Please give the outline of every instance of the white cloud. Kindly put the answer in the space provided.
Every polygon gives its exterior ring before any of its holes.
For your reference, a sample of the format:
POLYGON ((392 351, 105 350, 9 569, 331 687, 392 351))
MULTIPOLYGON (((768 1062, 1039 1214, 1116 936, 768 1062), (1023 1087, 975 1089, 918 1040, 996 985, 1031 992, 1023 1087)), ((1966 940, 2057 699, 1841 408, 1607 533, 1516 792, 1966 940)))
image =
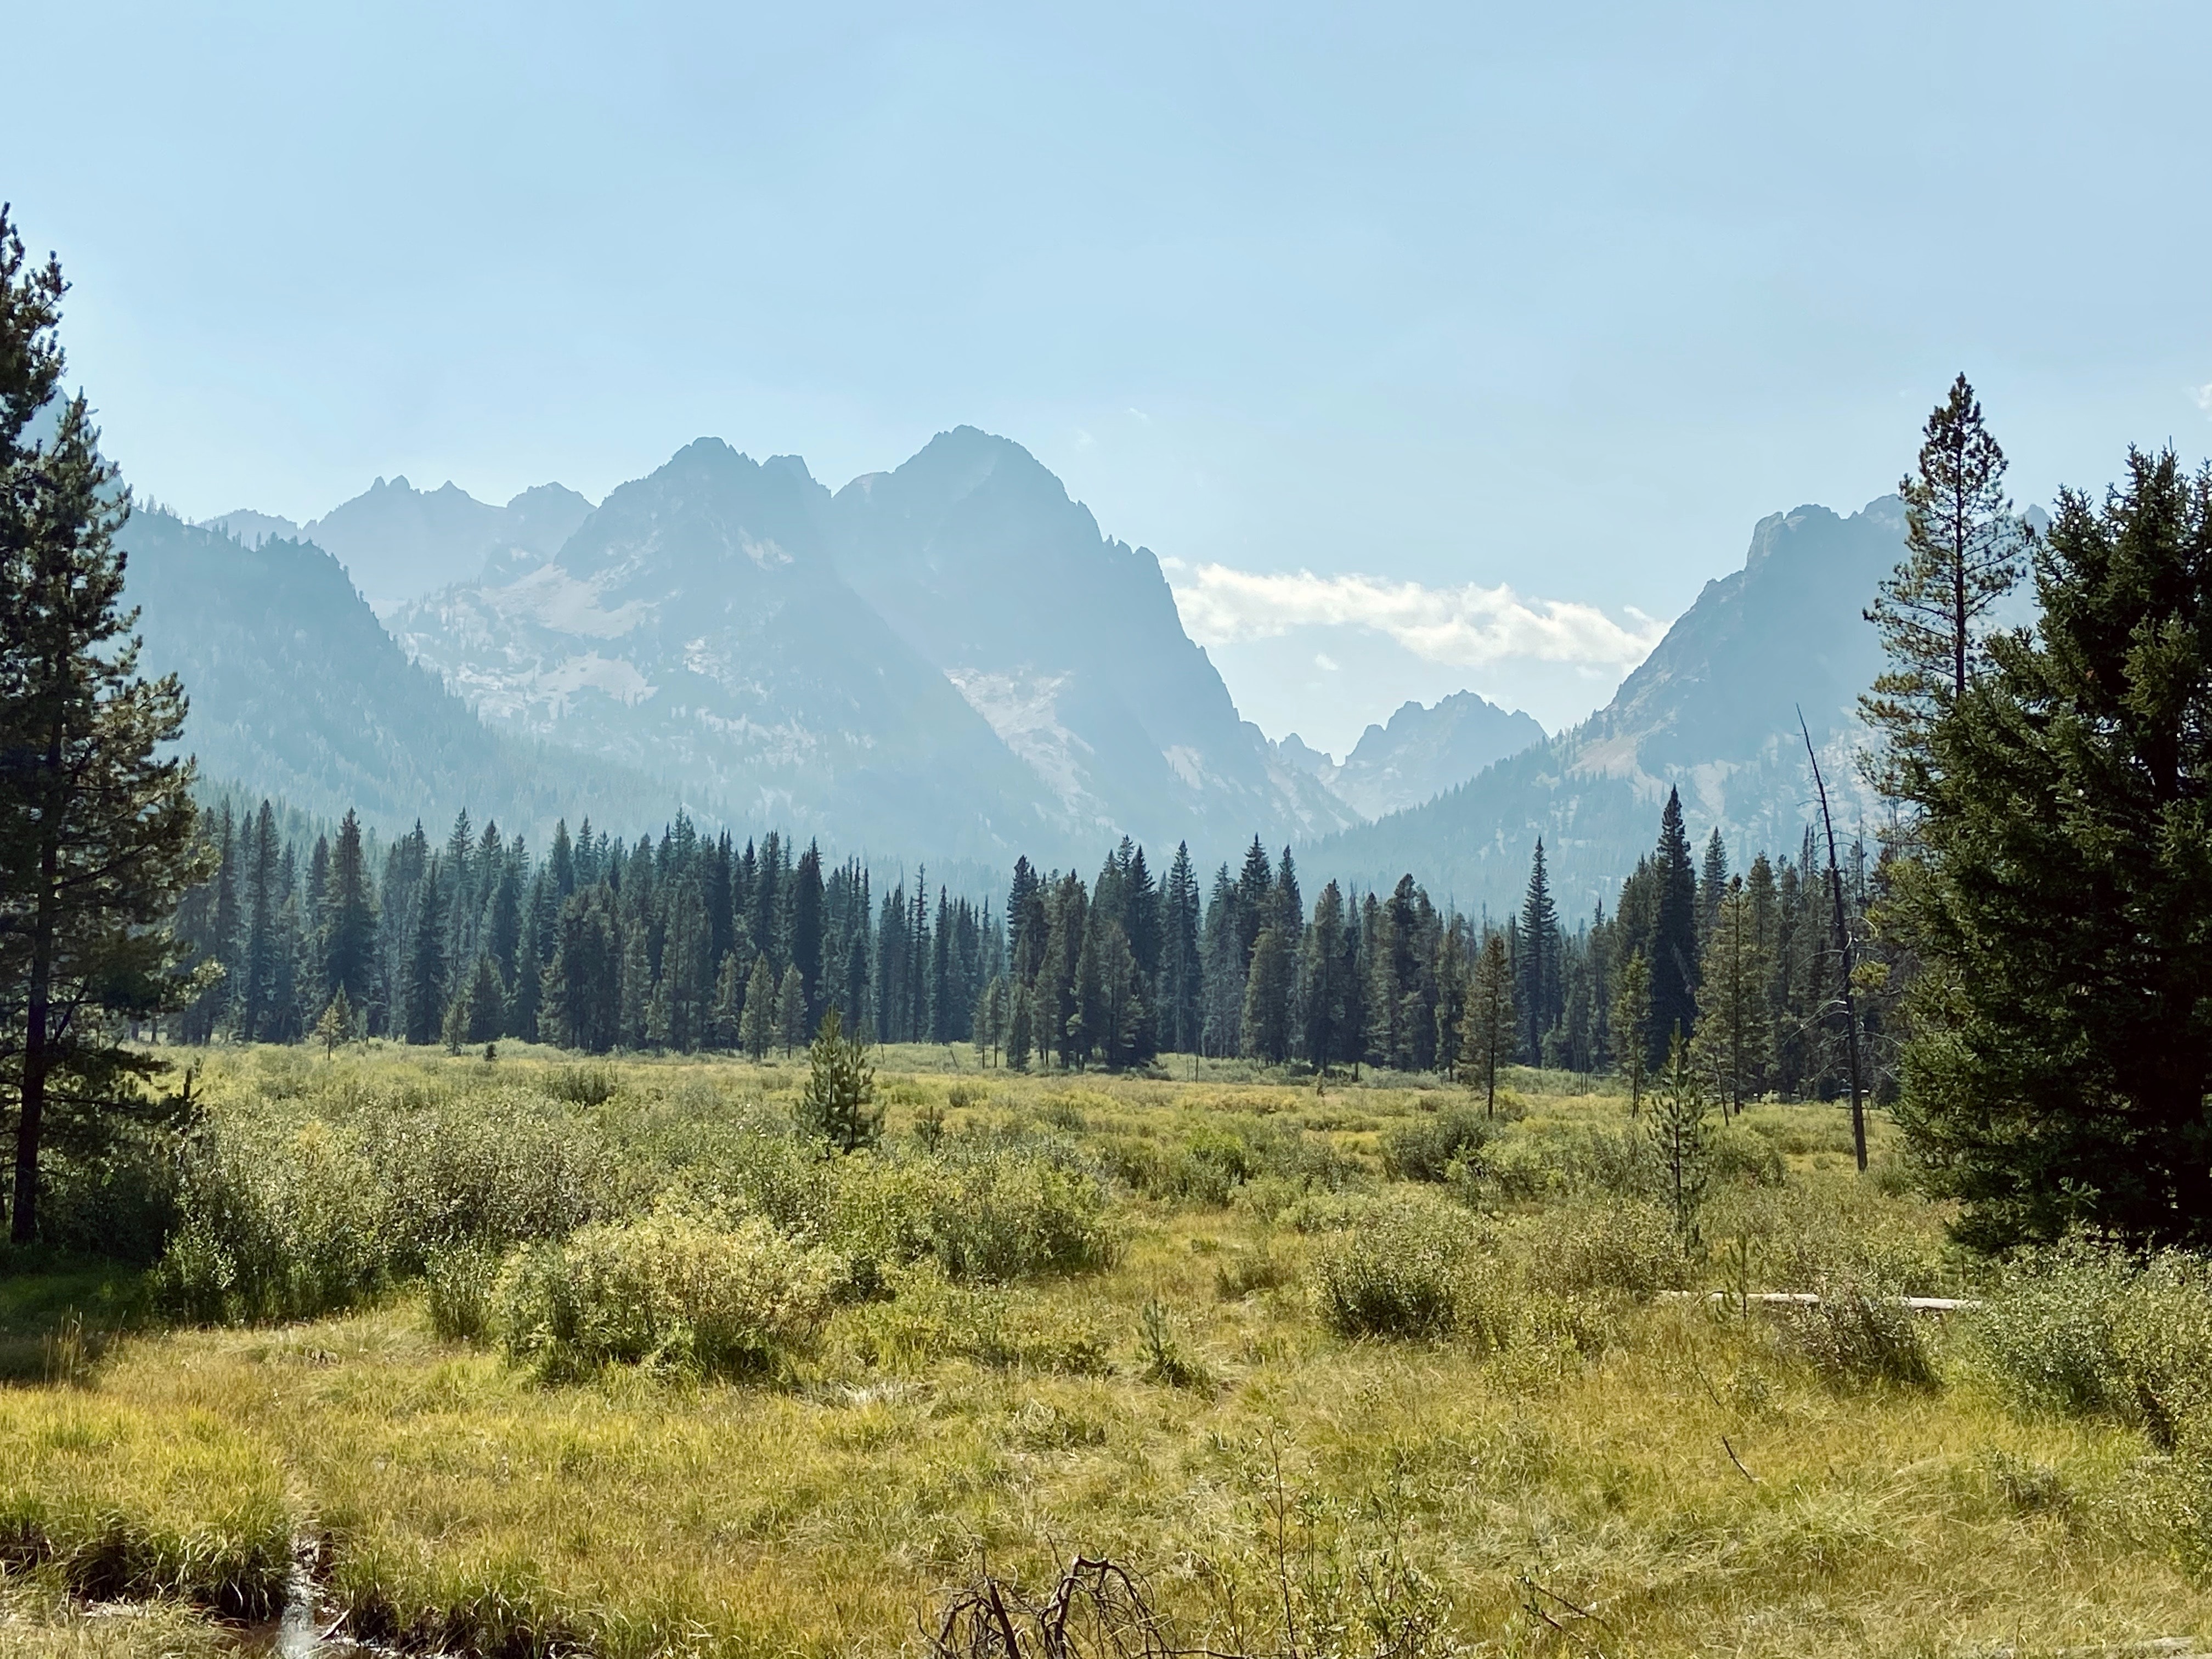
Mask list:
POLYGON ((1433 662, 1476 669, 1514 659, 1583 665, 1625 672, 1646 657, 1665 632, 1665 625, 1630 608, 1626 625, 1594 606, 1576 602, 1523 598, 1507 586, 1441 587, 1355 575, 1320 576, 1309 572, 1259 573, 1207 563, 1176 574, 1174 592, 1187 631, 1200 645, 1223 645, 1279 636, 1295 627, 1316 625, 1358 626, 1386 635, 1413 654, 1433 662))
POLYGON ((2190 395, 2200 410, 2212 415, 2212 382, 2191 389, 2190 395))
POLYGON ((1326 672, 1334 672, 1339 671, 1340 665, 1325 653, 1317 653, 1314 658, 1315 665, 1326 672))

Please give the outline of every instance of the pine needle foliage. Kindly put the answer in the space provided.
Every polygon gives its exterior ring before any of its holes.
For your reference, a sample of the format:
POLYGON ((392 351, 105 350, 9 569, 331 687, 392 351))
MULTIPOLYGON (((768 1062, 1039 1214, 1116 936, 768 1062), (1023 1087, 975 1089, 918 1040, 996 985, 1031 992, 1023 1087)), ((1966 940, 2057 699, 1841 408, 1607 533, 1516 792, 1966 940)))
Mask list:
POLYGON ((863 1042, 844 1036, 841 1012, 834 1004, 828 1009, 809 1051, 810 1074, 797 1109, 802 1127, 844 1155, 878 1145, 882 1134, 884 1112, 875 1103, 874 1073, 863 1042))
POLYGON ((1915 1034, 1905 1051, 1902 1121, 1935 1189, 1962 1202, 1964 1236, 1990 1249, 2059 1238, 2083 1227, 2142 1244, 2212 1244, 2212 468, 2189 476, 2172 451, 2130 454, 2128 477, 2101 502, 2067 490, 2034 556, 2042 614, 2037 629, 1990 638, 1988 668, 1929 729, 1925 764, 1910 773, 1908 801, 1917 815, 1914 857, 1899 860, 1884 926, 1924 962, 1911 992, 1915 1034))
POLYGON ((1883 583, 1866 617, 1877 629, 1889 664, 1862 701, 1863 714, 1885 738, 1886 749, 1872 762, 1873 782, 1893 797, 1910 791, 1906 771, 1923 762, 1930 724, 1960 697, 1986 659, 1981 641, 1989 611, 2018 584, 2035 536, 2003 490, 2007 459, 1984 423, 1981 405, 1963 373, 1928 418, 1915 471, 1899 483, 1906 515, 1905 557, 1883 583))

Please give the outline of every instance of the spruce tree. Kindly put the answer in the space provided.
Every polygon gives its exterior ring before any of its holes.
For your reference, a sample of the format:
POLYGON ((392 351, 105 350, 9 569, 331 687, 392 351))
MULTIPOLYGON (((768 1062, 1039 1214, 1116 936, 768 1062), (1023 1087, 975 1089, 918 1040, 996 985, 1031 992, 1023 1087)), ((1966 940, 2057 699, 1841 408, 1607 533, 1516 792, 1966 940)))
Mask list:
POLYGON ((325 1047, 326 1057, 334 1052, 336 1047, 351 1041, 355 1035, 356 1016, 342 984, 333 994, 316 1023, 313 1036, 325 1047))
POLYGON ((1991 636, 1988 664, 1929 727, 1925 763, 1905 772, 1906 804, 1918 817, 1914 856, 1897 871, 1884 932, 1920 954, 1899 1119, 1933 1188, 1963 1205, 1963 1234, 1994 1248, 2090 1228, 2144 1244, 2212 1245, 2212 468, 2190 477, 2169 452, 2130 454, 2127 480, 2101 501, 2068 489, 2034 557, 2041 617, 2034 631, 1991 636))
POLYGON ((1544 848, 1540 836, 1534 848, 1530 876, 1519 918, 1516 996, 1522 1024, 1520 1047, 1523 1061, 1533 1066, 1543 1064, 1545 1036, 1556 1019, 1560 1002, 1560 939, 1556 908, 1550 894, 1544 848))
POLYGON ((1611 1015, 1620 1069, 1631 1091, 1632 1117, 1640 1110, 1649 1066, 1650 1031, 1652 1024, 1651 980, 1648 961, 1641 951, 1632 951, 1620 967, 1611 1015))
POLYGON ((742 1021, 745 989, 738 957, 733 951, 722 958, 716 979, 708 1024, 708 1043, 714 1048, 726 1050, 737 1048, 742 1042, 742 1021))
POLYGON ((358 1010, 368 1006, 374 983, 378 955, 378 919, 359 822, 353 810, 346 811, 331 856, 324 899, 325 918, 322 968, 324 984, 329 992, 346 991, 349 1006, 358 1010))
POLYGON ((794 963, 786 969, 775 997, 775 1024, 777 1038, 787 1058, 807 1042, 804 987, 799 969, 794 963))
POLYGON ((1026 1071, 1034 1046, 1035 994, 1031 986, 1016 981, 1012 989, 1007 1020, 1006 1043, 1006 1065, 1012 1070, 1026 1071))
MULTIPOLYGON (((803 1129, 847 1156, 877 1144, 882 1133, 883 1113, 874 1103, 873 1073, 863 1043, 857 1037, 848 1040, 844 1036, 841 1012, 833 1006, 827 1012, 809 1049, 810 1074, 799 1103, 798 1115, 803 1129)), ((787 983, 797 975, 796 965, 787 972, 787 983)))
POLYGON ((1863 715, 1886 741, 1871 763, 1873 782, 1896 799, 1914 799, 1922 787, 1912 773, 1925 763, 1932 724, 1961 696, 1981 664, 1987 614, 2017 583, 2034 536, 2004 492, 2006 458, 1985 427, 1979 402, 1962 373, 1928 419, 1916 469, 1899 483, 1906 513, 1905 556, 1885 581, 1866 617, 1877 627, 1889 665, 1861 704, 1863 715))
POLYGON ((1345 906, 1337 883, 1327 883, 1315 904, 1312 919, 1301 939, 1298 975, 1298 1000, 1303 1053, 1317 1072, 1325 1073, 1332 1065, 1352 1059, 1346 1009, 1352 989, 1347 969, 1345 906))
POLYGON ((1763 948, 1751 900, 1741 877, 1732 878, 1711 924, 1704 957, 1698 1025, 1691 1046, 1691 1059, 1702 1077, 1711 1080, 1726 1120, 1763 1090, 1769 1063, 1767 996, 1772 966, 1763 948))
POLYGON ((408 967, 404 1006, 404 1037, 411 1044, 427 1044, 439 1039, 447 1004, 446 930, 443 926, 446 892, 440 860, 433 859, 424 874, 417 898, 413 944, 408 967))
POLYGON ((471 1044, 489 1043, 501 1035, 507 992, 493 955, 488 951, 479 952, 466 994, 465 1039, 471 1044))
POLYGON ((775 988, 765 952, 757 953, 747 982, 740 1019, 740 1042, 746 1054, 757 1062, 764 1059, 775 1039, 775 988))
POLYGON ((1280 1064, 1289 1058, 1291 1033, 1291 994, 1295 960, 1292 945, 1285 939, 1283 928, 1272 921, 1258 934, 1252 957, 1242 1018, 1243 1053, 1271 1064, 1280 1064))
POLYGON ((825 1002, 823 945, 823 884, 819 844, 811 841, 799 857, 791 884, 791 959, 800 973, 806 1030, 812 1030, 819 1021, 825 1002))
POLYGON ((1697 891, 1698 934, 1701 950, 1709 938, 1730 881, 1726 847, 1717 825, 1710 833, 1704 851, 1697 891))
POLYGON ((11 1236, 20 1243, 37 1237, 41 1157, 50 1133, 96 1146, 122 1118, 143 1110, 140 1082, 164 1069, 155 1058, 124 1045, 127 1023, 181 1004, 187 990, 172 921, 179 897, 206 873, 210 863, 197 835, 191 763, 170 752, 183 732, 186 701, 175 676, 149 682, 138 675, 134 613, 121 610, 125 562, 112 540, 131 507, 113 469, 101 458, 84 398, 56 398, 64 361, 56 338, 64 286, 58 264, 28 265, 17 234, 0 210, 0 1089, 15 1098, 15 1140, 11 1236), (33 420, 52 417, 46 438, 25 441, 33 420))
POLYGON ((1696 1215, 1704 1199, 1711 1172, 1711 1138, 1708 1123, 1706 1101, 1680 1035, 1670 1041, 1667 1063, 1660 1076, 1647 1132, 1668 1190, 1679 1232, 1692 1238, 1696 1215))
POLYGON ((1651 971, 1651 1028, 1647 1056, 1654 1070, 1658 1068, 1678 1034, 1686 1043, 1695 1030, 1698 963, 1696 915, 1696 875, 1677 790, 1671 789, 1662 815, 1659 843, 1653 860, 1656 887, 1651 934, 1646 951, 1651 971))
POLYGON ((1473 965, 1460 1034, 1459 1055, 1462 1078, 1484 1090, 1486 1115, 1494 1115, 1498 1070, 1511 1060, 1519 1039, 1519 1021, 1514 997, 1514 969, 1503 933, 1493 930, 1486 933, 1473 965))
POLYGON ((1179 842, 1164 893, 1161 968, 1161 1043, 1172 1051, 1195 1053, 1199 1046, 1202 988, 1200 945, 1200 892, 1187 842, 1179 842))

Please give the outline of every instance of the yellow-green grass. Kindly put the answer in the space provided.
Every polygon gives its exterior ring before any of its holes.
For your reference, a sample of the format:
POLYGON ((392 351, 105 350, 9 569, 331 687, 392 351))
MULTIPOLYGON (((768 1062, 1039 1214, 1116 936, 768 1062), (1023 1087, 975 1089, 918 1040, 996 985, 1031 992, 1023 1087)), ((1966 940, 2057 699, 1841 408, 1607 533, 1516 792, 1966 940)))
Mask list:
MULTIPOLYGON (((1434 1613, 1446 1642, 1499 1652, 1784 1655, 2026 1653, 2212 1632, 2212 1597, 2178 1565, 2155 1457, 2134 1430, 2021 1416, 1984 1382, 1963 1330, 1934 1330, 1942 1387, 1837 1383, 1806 1362, 1765 1319, 1734 1317, 1699 1298, 1591 1297, 1576 1332, 1538 1320, 1507 1345, 1341 1339, 1316 1316, 1310 1267, 1328 1241, 1243 1188, 1226 1205, 1120 1195, 1122 1250, 1106 1272, 1003 1288, 954 1286, 917 1273, 896 1300, 845 1307, 783 1383, 735 1385, 612 1370, 586 1384, 548 1389, 488 1350, 434 1340, 413 1290, 353 1316, 276 1329, 152 1331, 121 1341, 85 1379, 0 1392, 0 1509, 45 1560, 0 1635, 38 1654, 159 1651, 174 1614, 144 1620, 145 1649, 52 1599, 53 1586, 219 1601, 230 1577, 265 1584, 291 1538, 315 1550, 326 1598, 362 1634, 505 1651, 573 1643, 599 1652, 819 1653, 908 1650, 946 1587, 988 1567, 1034 1585, 1076 1551, 1109 1553, 1142 1571, 1186 1642, 1234 1650, 1304 1651, 1369 1651, 1434 1613), (1038 1363, 979 1364, 960 1331, 980 1319, 1025 1334, 995 1348, 1038 1363), (137 1569, 119 1578, 85 1568, 120 1538, 137 1569)), ((1038 1121, 1123 1162, 1225 1124, 1293 1124, 1375 1175, 1388 1133, 1467 1095, 1398 1079, 1317 1091, 1310 1079, 1032 1078, 943 1070, 944 1050, 884 1057, 895 1140, 934 1102, 953 1126, 1038 1121)), ((1805 1261, 1790 1229, 1883 1231, 1945 1274, 1940 1215, 1852 1176, 1840 1109, 1769 1104, 1750 1116, 1791 1166, 1787 1191, 1715 1197, 1699 1284, 1774 1288, 1759 1264, 1805 1261)), ((215 1105, 292 1095, 303 1113, 332 1109, 349 1084, 551 1079, 568 1060, 502 1048, 501 1059, 223 1054, 209 1070, 215 1105)), ((798 1069, 672 1060, 623 1063, 617 1095, 595 1110, 611 1133, 671 1112, 685 1089, 772 1103, 797 1091, 798 1069)), ((1541 1249, 1602 1218, 1590 1196, 1516 1200, 1468 1193, 1468 1225, 1512 1248, 1541 1249)), ((1523 1079, 1510 1135, 1528 1145, 1620 1126, 1626 1102, 1613 1095, 1542 1091, 1523 1079)))

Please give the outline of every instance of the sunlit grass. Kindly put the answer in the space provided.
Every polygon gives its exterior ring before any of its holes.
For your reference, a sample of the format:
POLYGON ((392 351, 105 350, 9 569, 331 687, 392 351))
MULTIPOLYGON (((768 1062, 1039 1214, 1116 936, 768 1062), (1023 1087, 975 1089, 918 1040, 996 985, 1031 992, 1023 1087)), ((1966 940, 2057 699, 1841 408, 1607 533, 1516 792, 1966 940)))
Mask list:
MULTIPOLYGON (((892 1298, 844 1306, 779 1385, 730 1384, 614 1368, 578 1385, 545 1387, 489 1349, 435 1340, 414 1289, 347 1316, 280 1328, 185 1330, 129 1338, 80 1382, 0 1391, 0 1514, 13 1537, 45 1539, 41 1584, 216 1601, 296 1538, 316 1551, 328 1600, 362 1634, 466 1648, 568 1642, 602 1654, 906 1651, 945 1589, 979 1569, 1042 1582, 1073 1552, 1109 1553, 1140 1569, 1188 1642, 1226 1649, 1281 1647, 1286 1603, 1304 1650, 1369 1651, 1359 1587, 1409 1566, 1408 1595, 1434 1595, 1454 1644, 1501 1652, 1786 1655, 2024 1653, 2212 1632, 2212 1600, 2176 1565, 2148 1445, 2134 1430, 2020 1416, 1984 1385, 1963 1331, 1930 1328, 1941 1387, 1840 1383, 1820 1373, 1765 1317, 1568 1286, 1555 1260, 1604 1202, 1396 1189, 1519 1266, 1510 1292, 1573 1316, 1525 1321, 1511 1341, 1345 1340, 1328 1334, 1312 1293, 1334 1197, 1293 1208, 1282 1176, 1241 1182, 1224 1204, 1122 1191, 1112 1210, 1121 1249, 1108 1269, 1003 1286, 955 1285, 919 1268, 892 1298), (112 1583, 81 1566, 115 1538, 137 1576, 112 1583)), ((1023 1122, 1125 1163, 1224 1129, 1318 1139, 1377 1191, 1381 1138, 1459 1092, 1249 1078, 1028 1078, 945 1066, 945 1050, 891 1051, 880 1060, 895 1142, 934 1103, 952 1133, 1023 1122)), ((1784 1152, 1790 1184, 1715 1196, 1698 1285, 1802 1269, 1810 1241, 1860 1240, 1897 1274, 1955 1274, 1936 1214, 1856 1178, 1841 1108, 1765 1105, 1745 1120, 1784 1152)), ((567 1058, 502 1047, 500 1056, 219 1054, 205 1085, 216 1107, 343 1115, 382 1090, 544 1085, 567 1058)), ((726 1105, 789 1099, 797 1066, 625 1061, 615 1097, 584 1112, 624 1146, 659 1145, 726 1105)), ((1619 1096, 1521 1090, 1509 1134, 1531 1146, 1622 1127, 1619 1096)), ((82 1617, 24 1589, 9 1606, 32 1653, 104 1654, 82 1617)))

